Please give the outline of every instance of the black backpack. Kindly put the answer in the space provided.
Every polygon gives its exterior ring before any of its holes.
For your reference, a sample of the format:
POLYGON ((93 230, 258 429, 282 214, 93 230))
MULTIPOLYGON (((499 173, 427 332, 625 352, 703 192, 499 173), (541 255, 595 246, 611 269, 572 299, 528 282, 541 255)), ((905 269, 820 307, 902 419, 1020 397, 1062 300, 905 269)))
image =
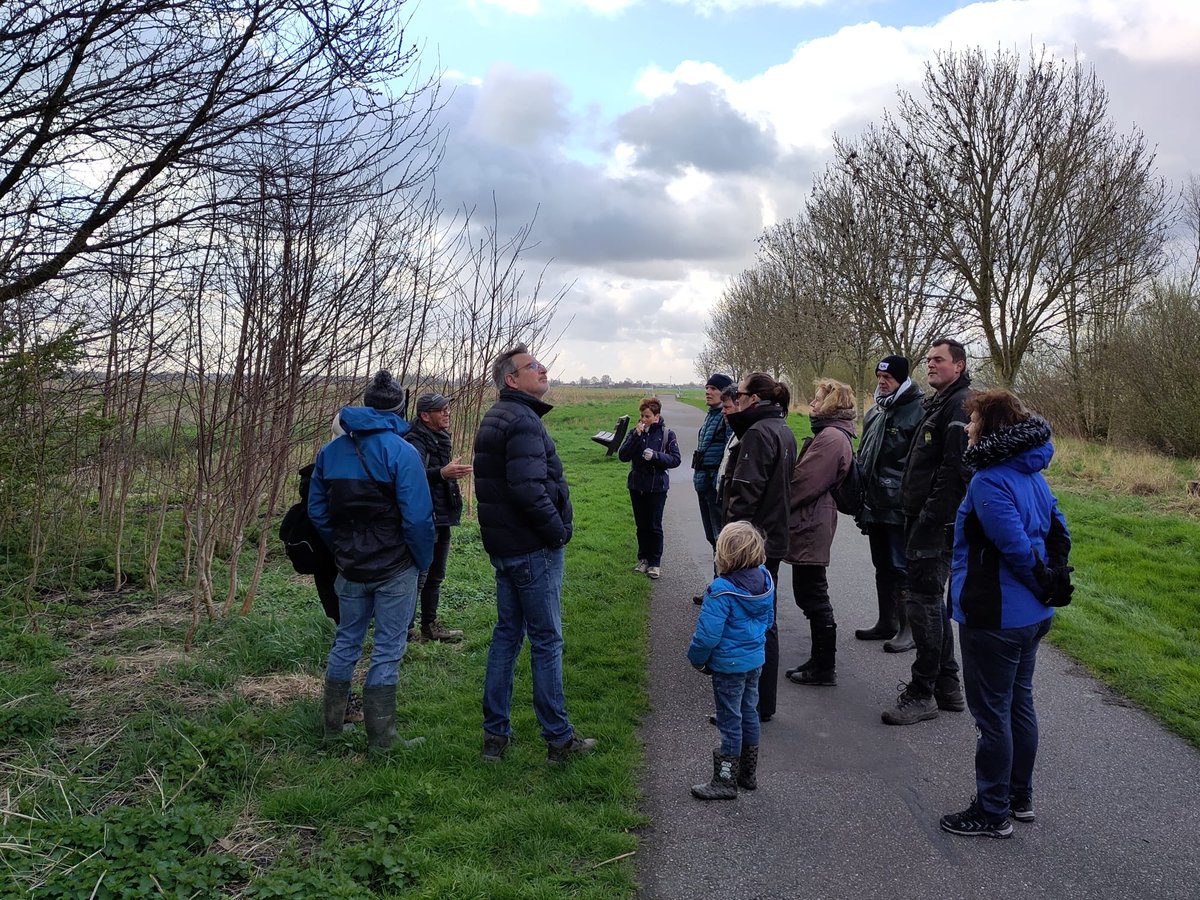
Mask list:
POLYGON ((864 501, 863 481, 857 457, 852 455, 850 466, 842 481, 833 487, 830 492, 835 502, 838 512, 845 514, 857 519, 862 512, 864 501))
POLYGON ((331 552, 323 541, 309 517, 307 505, 308 491, 314 466, 310 463, 298 471, 301 476, 300 489, 301 500, 288 509, 279 525, 279 537, 283 544, 285 552, 297 573, 310 575, 336 571, 336 566, 331 552))

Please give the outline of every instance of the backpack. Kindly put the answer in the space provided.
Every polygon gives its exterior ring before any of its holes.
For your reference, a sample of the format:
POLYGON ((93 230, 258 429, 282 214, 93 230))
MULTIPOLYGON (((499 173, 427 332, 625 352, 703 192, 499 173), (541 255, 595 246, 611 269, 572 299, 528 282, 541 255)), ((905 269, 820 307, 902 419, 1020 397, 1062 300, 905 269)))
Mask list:
POLYGON ((841 481, 832 488, 830 492, 839 513, 845 514, 857 519, 861 514, 864 503, 864 489, 863 480, 857 456, 853 453, 853 443, 848 433, 843 432, 851 446, 851 457, 849 469, 841 481))
POLYGON ((308 490, 314 466, 310 464, 299 470, 301 477, 300 490, 301 500, 289 508, 281 521, 278 534, 287 555, 297 573, 312 575, 336 570, 336 566, 331 552, 317 531, 308 514, 307 501, 308 490))

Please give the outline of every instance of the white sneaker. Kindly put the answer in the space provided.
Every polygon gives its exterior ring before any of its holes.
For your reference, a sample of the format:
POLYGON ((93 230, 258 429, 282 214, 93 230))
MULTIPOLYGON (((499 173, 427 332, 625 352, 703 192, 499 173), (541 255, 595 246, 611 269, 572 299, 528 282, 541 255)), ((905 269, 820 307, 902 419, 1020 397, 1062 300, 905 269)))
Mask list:
POLYGON ((648 567, 647 561, 640 558, 636 566, 634 566, 632 570, 635 572, 644 574, 647 573, 648 567))
POLYGON ((648 566, 646 569, 646 573, 650 579, 658 579, 661 575, 661 568, 658 566, 648 566))

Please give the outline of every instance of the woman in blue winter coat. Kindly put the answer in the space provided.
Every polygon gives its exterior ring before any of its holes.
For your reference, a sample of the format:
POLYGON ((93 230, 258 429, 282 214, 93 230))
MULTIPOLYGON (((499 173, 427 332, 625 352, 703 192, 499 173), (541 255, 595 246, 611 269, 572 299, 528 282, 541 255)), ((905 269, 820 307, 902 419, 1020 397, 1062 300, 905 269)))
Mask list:
POLYGON ((941 828, 954 834, 1008 838, 1013 830, 1009 815, 1022 822, 1034 821, 1032 776, 1039 738, 1032 689, 1037 648, 1052 624, 1053 607, 1070 601, 1069 558, 1070 540, 1065 521, 1042 474, 1053 454, 1050 426, 1044 419, 1029 412, 1015 395, 1005 389, 974 393, 966 402, 968 447, 962 459, 975 471, 957 513, 950 588, 953 617, 959 624, 963 680, 967 703, 977 725, 976 796, 966 811, 941 817, 941 828))
POLYGON ((695 630, 687 653, 690 663, 701 672, 711 675, 716 711, 716 723, 721 735, 721 746, 713 752, 713 773, 711 781, 692 786, 692 795, 701 800, 735 799, 739 788, 755 790, 760 735, 759 700, 759 678, 765 659, 766 634, 774 619, 774 585, 766 565, 765 541, 758 529, 747 521, 737 521, 725 526, 718 537, 715 555, 718 576, 706 589, 695 630))
POLYGON ((681 454, 674 432, 667 428, 661 416, 661 403, 655 398, 644 398, 639 405, 639 421, 626 437, 618 451, 619 460, 632 463, 627 482, 630 494, 637 536, 638 563, 632 568, 654 580, 660 577, 663 546, 662 518, 670 482, 668 470, 681 465, 681 454))

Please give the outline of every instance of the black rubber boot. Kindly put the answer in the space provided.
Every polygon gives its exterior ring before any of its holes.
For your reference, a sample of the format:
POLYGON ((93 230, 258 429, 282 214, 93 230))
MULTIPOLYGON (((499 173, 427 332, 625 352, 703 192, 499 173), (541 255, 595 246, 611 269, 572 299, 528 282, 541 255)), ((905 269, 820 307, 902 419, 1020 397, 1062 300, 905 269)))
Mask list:
MULTIPOLYGON (((368 753, 373 754, 386 752, 398 743, 396 725, 396 685, 365 686, 363 694, 364 721, 367 735, 368 753)), ((425 738, 419 737, 409 740, 399 741, 399 745, 405 748, 409 748, 422 744, 425 738)))
POLYGON ((884 643, 883 648, 887 653, 903 653, 914 649, 915 645, 903 597, 899 597, 896 604, 899 630, 894 638, 884 643))
POLYGON ((877 585, 878 622, 869 629, 859 629, 855 631, 855 638, 862 641, 879 640, 887 640, 896 636, 899 628, 899 622, 896 591, 889 585, 877 585))
POLYGON ((690 791, 694 797, 701 800, 731 800, 736 798, 738 790, 738 779, 740 756, 721 756, 719 749, 713 751, 713 775, 710 782, 693 785, 690 791))
POLYGON ((836 623, 816 624, 814 621, 811 625, 812 635, 812 665, 806 669, 802 667, 787 675, 788 680, 796 684, 815 686, 836 686, 836 623))
POLYGON ((342 734, 345 720, 346 710, 350 687, 350 681, 332 681, 327 679, 324 683, 323 706, 323 740, 327 743, 333 741, 342 734))
POLYGON ((744 745, 740 756, 738 772, 736 781, 739 788, 750 791, 756 790, 757 786, 756 776, 759 753, 759 745, 744 745))

